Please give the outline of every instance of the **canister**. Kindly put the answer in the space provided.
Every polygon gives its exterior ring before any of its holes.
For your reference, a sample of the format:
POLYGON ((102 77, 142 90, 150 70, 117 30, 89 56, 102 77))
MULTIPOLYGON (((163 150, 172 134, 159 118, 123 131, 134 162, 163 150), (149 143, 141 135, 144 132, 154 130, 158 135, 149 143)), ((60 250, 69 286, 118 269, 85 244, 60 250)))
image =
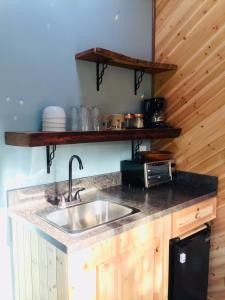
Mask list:
POLYGON ((139 113, 135 114, 134 113, 133 124, 133 128, 137 128, 137 129, 145 127, 144 126, 144 115, 139 113))
POLYGON ((124 115, 125 122, 124 125, 126 129, 130 129, 133 128, 133 123, 134 115, 129 113, 128 113, 124 115))

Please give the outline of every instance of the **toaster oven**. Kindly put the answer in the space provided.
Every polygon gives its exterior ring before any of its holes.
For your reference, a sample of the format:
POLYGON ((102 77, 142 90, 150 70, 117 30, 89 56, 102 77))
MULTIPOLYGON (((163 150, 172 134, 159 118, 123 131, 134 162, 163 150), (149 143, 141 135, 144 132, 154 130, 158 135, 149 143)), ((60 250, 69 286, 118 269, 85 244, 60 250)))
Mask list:
POLYGON ((172 160, 160 161, 146 162, 127 160, 121 161, 121 163, 122 185, 128 185, 147 188, 169 182, 172 180, 172 160))

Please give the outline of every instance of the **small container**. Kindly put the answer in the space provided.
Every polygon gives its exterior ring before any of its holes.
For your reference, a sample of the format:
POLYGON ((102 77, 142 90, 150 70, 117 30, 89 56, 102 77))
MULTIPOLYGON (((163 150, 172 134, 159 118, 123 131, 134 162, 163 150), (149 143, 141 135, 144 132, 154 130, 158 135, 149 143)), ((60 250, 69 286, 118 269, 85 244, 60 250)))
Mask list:
POLYGON ((141 114, 137 113, 139 114, 134 114, 133 123, 133 128, 135 128, 139 129, 144 127, 144 116, 145 115, 141 114))
POLYGON ((101 127, 100 125, 101 130, 109 130, 111 129, 112 119, 112 115, 108 114, 105 114, 101 115, 101 127))
POLYGON ((122 114, 112 114, 112 130, 122 130, 124 127, 124 115, 122 114))
POLYGON ((130 113, 124 115, 124 117, 125 121, 124 126, 126 129, 130 129, 133 128, 133 124, 134 116, 133 114, 128 114, 130 113))

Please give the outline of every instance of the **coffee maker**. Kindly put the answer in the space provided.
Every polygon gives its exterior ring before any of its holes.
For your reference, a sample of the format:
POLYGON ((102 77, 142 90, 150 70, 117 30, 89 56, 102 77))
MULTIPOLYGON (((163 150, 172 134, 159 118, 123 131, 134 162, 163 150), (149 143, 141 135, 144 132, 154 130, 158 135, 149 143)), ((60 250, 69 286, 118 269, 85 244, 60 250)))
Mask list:
POLYGON ((146 99, 143 102, 144 123, 144 127, 147 128, 159 128, 168 127, 165 122, 165 115, 164 111, 165 103, 165 98, 161 97, 152 97, 154 98, 146 99))

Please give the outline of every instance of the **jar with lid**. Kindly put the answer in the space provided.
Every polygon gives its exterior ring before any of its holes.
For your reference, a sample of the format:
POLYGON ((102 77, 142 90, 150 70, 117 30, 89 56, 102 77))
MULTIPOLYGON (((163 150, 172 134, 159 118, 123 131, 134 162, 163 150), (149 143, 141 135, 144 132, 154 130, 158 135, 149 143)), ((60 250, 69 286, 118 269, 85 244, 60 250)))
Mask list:
POLYGON ((132 115, 134 116, 133 119, 133 128, 135 128, 139 129, 144 127, 144 115, 139 113, 132 115))
POLYGON ((124 115, 124 119, 125 121, 124 126, 126 129, 130 129, 133 128, 133 123, 134 115, 129 113, 124 115))

